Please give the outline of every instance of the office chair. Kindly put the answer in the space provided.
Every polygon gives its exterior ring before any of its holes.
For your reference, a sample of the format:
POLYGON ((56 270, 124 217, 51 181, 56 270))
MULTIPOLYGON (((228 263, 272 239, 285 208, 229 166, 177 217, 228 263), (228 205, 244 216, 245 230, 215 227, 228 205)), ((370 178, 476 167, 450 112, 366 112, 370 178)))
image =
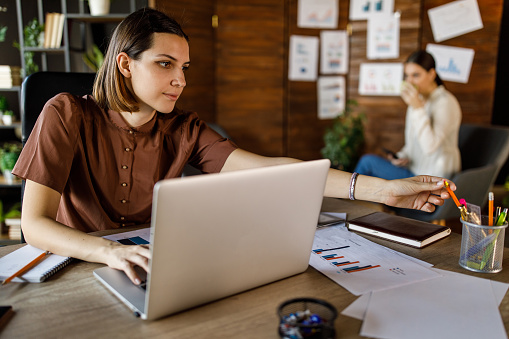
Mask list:
MULTIPOLYGON (((459 134, 459 145, 462 161, 462 170, 454 175, 450 178, 457 186, 455 193, 459 199, 463 198, 469 203, 475 204, 483 208, 487 202, 488 194, 492 187, 501 169, 507 160, 509 153, 509 128, 498 126, 486 126, 470 124, 461 124, 459 134)), ((436 220, 459 219, 460 215, 457 207, 452 199, 447 199, 443 206, 437 206, 435 211, 431 213, 407 209, 395 209, 396 214, 407 217, 430 222, 436 220)))

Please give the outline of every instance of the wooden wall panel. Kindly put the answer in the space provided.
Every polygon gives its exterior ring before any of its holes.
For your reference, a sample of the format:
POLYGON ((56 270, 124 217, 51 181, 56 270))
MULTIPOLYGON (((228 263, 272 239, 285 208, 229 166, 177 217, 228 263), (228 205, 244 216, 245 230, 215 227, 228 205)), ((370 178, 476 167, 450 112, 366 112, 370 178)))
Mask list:
POLYGON ((420 47, 419 43, 421 23, 421 3, 414 0, 395 0, 394 11, 399 11, 401 15, 400 20, 400 58, 394 59, 368 60, 366 56, 367 32, 367 21, 352 21, 352 35, 350 41, 350 70, 348 76, 348 90, 349 98, 356 100, 359 104, 359 110, 365 112, 367 119, 365 123, 366 133, 365 153, 381 153, 381 146, 396 151, 404 145, 404 130, 406 106, 399 96, 360 96, 358 92, 360 63, 387 62, 402 62, 414 51, 420 47))
MULTIPOLYGON (((285 80, 287 84, 286 94, 287 106, 285 113, 287 125, 287 133, 286 142, 287 148, 286 155, 305 160, 309 160, 321 158, 320 149, 324 147, 323 136, 325 129, 333 123, 331 119, 322 120, 318 119, 317 96, 317 81, 288 81, 288 66, 286 63, 285 74, 285 80)), ((297 28, 298 0, 287 0, 289 8, 287 21, 288 23, 288 30, 286 44, 286 49, 289 49, 289 36, 294 35, 315 36, 319 37, 321 29, 297 28)), ((338 30, 346 30, 348 19, 349 1, 339 1, 338 30)))
POLYGON ((216 12, 219 18, 219 26, 216 32, 216 70, 217 122, 226 129, 236 143, 244 149, 267 156, 280 156, 284 154, 284 134, 283 117, 284 93, 285 37, 285 10, 284 1, 264 0, 247 0, 243 1, 224 0, 216 2, 216 12))
MULTIPOLYGON (((503 7, 503 0, 479 0, 478 3, 484 28, 470 33, 441 42, 438 44, 475 49, 475 55, 468 83, 445 82, 446 86, 458 99, 462 109, 463 116, 462 123, 491 124, 497 71, 497 62, 498 48, 503 7)), ((424 0, 424 14, 422 36, 422 45, 423 49, 429 43, 435 43, 427 14, 429 9, 448 3, 448 0, 424 0)))
POLYGON ((186 81, 187 85, 177 103, 177 106, 183 109, 197 112, 204 121, 215 122, 216 95, 215 90, 214 31, 211 24, 211 19, 214 12, 214 1, 192 0, 172 0, 170 1, 158 0, 153 2, 153 7, 164 12, 177 20, 181 25, 184 31, 189 37, 190 53, 191 65, 186 74, 186 81))
MULTIPOLYGON (((297 0, 248 0, 240 2, 235 0, 189 0, 165 1, 157 0, 155 6, 178 18, 191 39, 191 68, 187 75, 188 85, 179 103, 181 107, 196 110, 205 120, 219 122, 243 149, 270 156, 290 156, 307 160, 320 158, 324 131, 333 120, 318 120, 317 115, 317 96, 316 82, 288 81, 288 60, 289 38, 293 34, 319 36, 320 29, 297 28, 297 0), (219 15, 219 29, 211 30, 210 18, 214 12, 219 15)), ((403 62, 410 53, 434 41, 426 10, 450 2, 449 0, 395 0, 394 10, 401 12, 400 55, 399 59, 377 60, 366 60, 367 21, 350 22, 353 32, 350 38, 350 67, 347 76, 347 97, 358 101, 361 110, 367 114, 365 152, 379 153, 381 146, 397 150, 404 144, 404 122, 406 106, 399 97, 359 96, 358 89, 360 64, 366 62, 403 62)), ((476 49, 469 84, 447 82, 446 86, 457 96, 464 114, 463 122, 489 124, 491 120, 496 73, 497 53, 503 0, 478 1, 484 25, 484 29, 445 41, 440 44, 476 49)), ((349 0, 340 0, 338 29, 347 29, 349 0)))

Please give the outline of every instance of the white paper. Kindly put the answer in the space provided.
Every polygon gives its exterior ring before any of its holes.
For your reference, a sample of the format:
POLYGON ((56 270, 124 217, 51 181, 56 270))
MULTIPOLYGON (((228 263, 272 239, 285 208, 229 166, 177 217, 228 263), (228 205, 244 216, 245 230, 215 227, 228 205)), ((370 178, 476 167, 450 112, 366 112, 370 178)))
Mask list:
POLYGON ((382 59, 399 58, 400 17, 399 12, 393 15, 373 15, 368 19, 367 40, 367 59, 382 59))
POLYGON ((319 41, 318 37, 292 35, 290 38, 289 80, 313 81, 317 81, 318 53, 318 45, 319 41))
POLYGON ((432 338, 436 339, 445 338, 507 338, 496 300, 489 279, 472 279, 468 276, 460 274, 444 274, 442 277, 407 285, 394 289, 373 292, 370 297, 360 335, 375 338, 402 338, 425 339, 432 338))
POLYGON ((346 102, 346 91, 345 78, 342 76, 330 76, 326 77, 319 77, 317 86, 318 92, 318 119, 332 119, 344 113, 346 102))
MULTIPOLYGON (((341 312, 341 314, 347 316, 360 320, 364 320, 366 310, 368 306, 371 293, 363 294, 341 312)), ((509 287, 509 284, 496 281, 490 280, 491 285, 497 305, 500 306, 501 303, 506 294, 509 287)), ((457 273, 433 268, 433 270, 442 275, 461 274, 457 273)), ((466 275, 462 275, 466 279, 482 279, 466 275)))
POLYGON ((474 57, 475 51, 471 49, 456 47, 433 44, 428 44, 426 50, 434 57, 436 64, 436 71, 442 80, 458 82, 463 83, 467 83, 469 78, 470 73, 474 57))
POLYGON ((400 89, 403 76, 403 63, 363 63, 360 65, 359 86, 358 90, 361 95, 392 96, 396 96, 400 94, 400 89))
POLYGON ((349 46, 348 35, 346 31, 342 30, 343 31, 321 31, 320 38, 321 42, 320 65, 321 74, 345 74, 348 72, 349 56, 349 46))
POLYGON ((349 16, 350 20, 364 20, 368 19, 371 15, 378 14, 382 13, 388 15, 393 13, 394 5, 394 0, 350 0, 349 12, 349 16))
POLYGON ((399 255, 396 251, 390 250, 385 247, 370 241, 350 231, 345 226, 333 226, 316 230, 312 253, 310 259, 310 265, 355 295, 360 295, 372 291, 390 288, 428 279, 433 279, 441 275, 403 256, 399 255), (352 270, 356 266, 360 267, 356 271, 352 270))
POLYGON ((435 41, 440 42, 483 28, 483 24, 478 5, 477 0, 460 0, 458 1, 454 1, 438 7, 428 10, 428 14, 435 41))
POLYGON ((309 28, 329 28, 333 29, 337 27, 339 8, 338 0, 299 0, 298 5, 298 22, 297 20, 298 27, 309 28))

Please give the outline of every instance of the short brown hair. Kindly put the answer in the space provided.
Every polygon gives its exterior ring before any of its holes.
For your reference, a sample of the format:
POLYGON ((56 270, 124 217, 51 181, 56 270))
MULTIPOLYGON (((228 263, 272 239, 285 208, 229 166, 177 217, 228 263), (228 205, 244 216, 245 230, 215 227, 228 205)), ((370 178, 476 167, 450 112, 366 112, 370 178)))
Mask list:
POLYGON ((124 77, 120 72, 116 63, 116 58, 119 53, 124 52, 131 58, 135 60, 139 60, 141 53, 151 48, 153 44, 153 33, 170 33, 184 38, 188 41, 188 37, 183 31, 180 25, 174 19, 159 11, 149 8, 142 8, 132 13, 123 20, 115 29, 109 43, 104 62, 98 71, 94 84, 93 91, 93 95, 99 106, 105 109, 110 109, 120 112, 129 112, 138 111, 139 109, 133 93, 128 88, 124 77))

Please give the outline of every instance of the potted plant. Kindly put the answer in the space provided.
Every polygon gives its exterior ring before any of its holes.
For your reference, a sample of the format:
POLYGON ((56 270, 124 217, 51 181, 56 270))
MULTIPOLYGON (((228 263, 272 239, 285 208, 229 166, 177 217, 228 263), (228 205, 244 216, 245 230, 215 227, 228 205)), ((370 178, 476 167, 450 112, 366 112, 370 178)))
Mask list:
POLYGON ((99 68, 100 68, 104 61, 104 56, 102 52, 98 47, 97 45, 93 44, 91 48, 92 49, 87 50, 87 52, 82 55, 82 58, 85 63, 92 71, 97 72, 99 68))
POLYGON ((89 5, 90 13, 93 16, 98 16, 105 15, 109 14, 110 8, 110 0, 88 0, 89 5))
MULTIPOLYGON (((24 27, 24 43, 25 47, 36 47, 41 46, 43 42, 42 40, 44 29, 44 25, 39 24, 38 20, 34 18, 33 20, 29 22, 27 26, 24 27)), ((25 63, 24 76, 27 76, 31 74, 39 71, 39 67, 34 61, 34 52, 25 51, 24 55, 25 63)), ((17 41, 13 41, 13 46, 20 49, 20 45, 17 41)))
POLYGON ((362 149, 364 145, 364 127, 363 122, 365 119, 365 115, 354 110, 353 108, 359 105, 353 100, 349 100, 343 113, 336 118, 331 127, 326 129, 324 136, 325 147, 321 149, 322 156, 331 160, 331 166, 334 168, 352 172, 357 162, 360 157, 362 149))
POLYGON ((14 112, 11 110, 6 110, 2 112, 2 120, 3 124, 8 126, 12 125, 12 124, 14 120, 14 112))
POLYGON ((11 184, 15 181, 12 171, 18 159, 21 152, 22 147, 21 143, 5 143, 0 150, 0 168, 4 176, 6 183, 11 184))

